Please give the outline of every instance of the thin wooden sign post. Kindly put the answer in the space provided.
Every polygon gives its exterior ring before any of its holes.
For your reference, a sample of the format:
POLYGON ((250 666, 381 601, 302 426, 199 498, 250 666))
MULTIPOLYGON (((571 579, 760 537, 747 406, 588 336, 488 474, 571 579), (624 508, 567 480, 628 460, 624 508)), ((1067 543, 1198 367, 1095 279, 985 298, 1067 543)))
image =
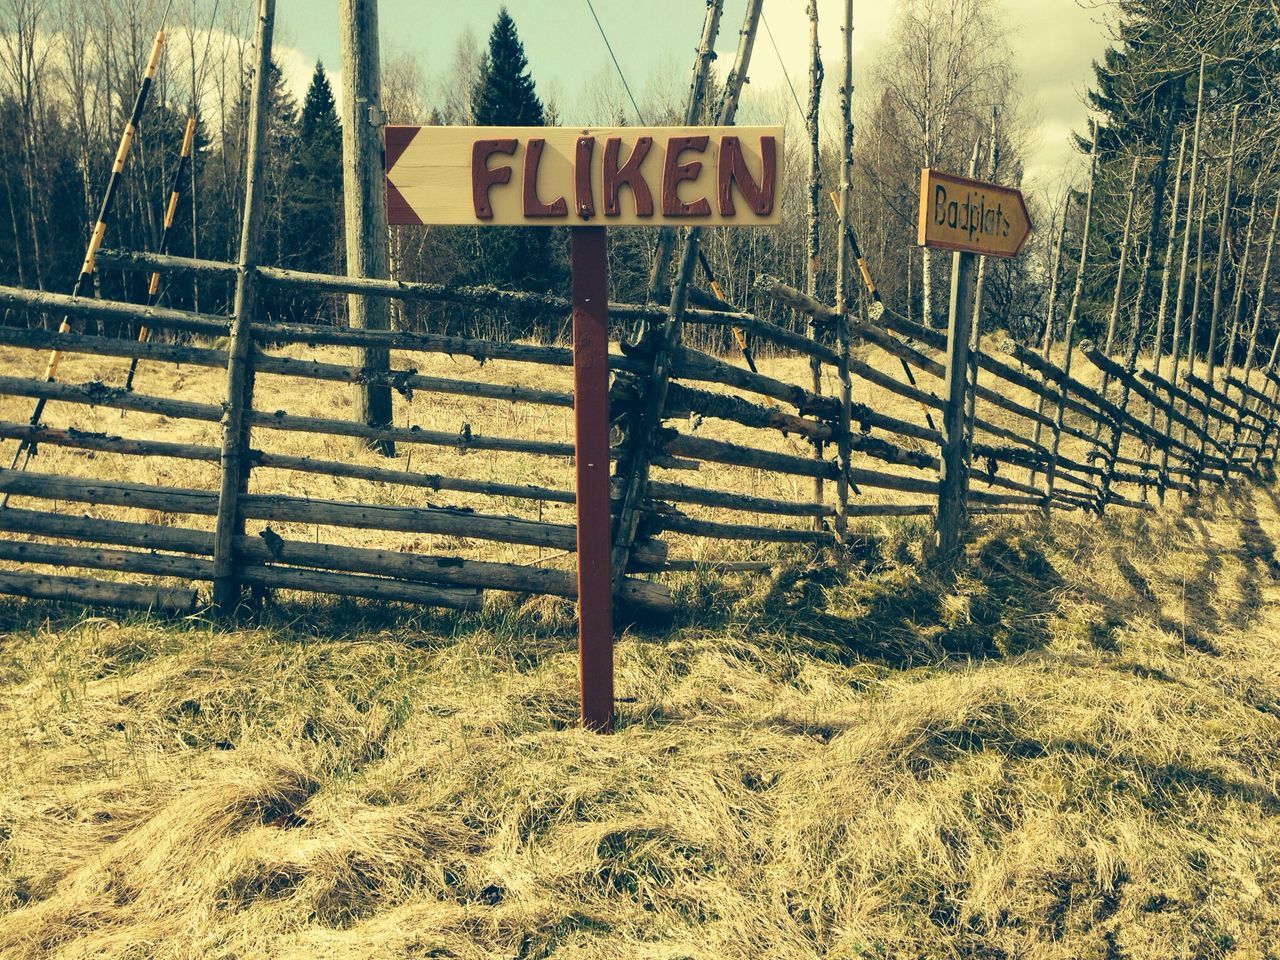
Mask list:
POLYGON ((613 693, 611 535, 608 375, 608 293, 607 228, 600 226, 577 226, 570 228, 571 245, 576 497, 576 528, 581 711, 583 726, 600 731, 612 730, 613 693))
POLYGON ((939 496, 936 522, 937 554, 944 560, 958 552, 966 523, 968 486, 968 451, 972 441, 967 435, 966 396, 970 387, 968 375, 975 294, 976 255, 1011 258, 1018 255, 1033 228, 1020 190, 924 168, 921 172, 918 224, 918 245, 953 251, 943 406, 939 496))
POLYGON ((480 226, 568 226, 571 237, 573 351, 577 531, 576 536, 581 708, 583 726, 603 733, 612 729, 614 694, 613 657, 613 525, 610 483, 607 225, 686 227, 775 225, 779 222, 784 133, 780 127, 569 128, 388 126, 385 135, 384 170, 389 224, 480 226))
POLYGON ((945 364, 939 497, 936 524, 938 554, 944 558, 952 556, 958 549, 965 524, 968 475, 966 460, 966 401, 970 338, 973 318, 976 254, 965 251, 953 252, 948 329, 948 350, 945 364))

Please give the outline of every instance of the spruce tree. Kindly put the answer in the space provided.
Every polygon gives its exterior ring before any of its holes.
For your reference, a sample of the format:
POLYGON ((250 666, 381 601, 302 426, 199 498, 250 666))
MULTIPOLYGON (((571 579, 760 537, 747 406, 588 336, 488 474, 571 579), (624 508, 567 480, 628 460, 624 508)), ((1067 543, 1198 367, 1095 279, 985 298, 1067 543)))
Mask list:
MULTIPOLYGON (((473 100, 473 120, 476 125, 499 126, 540 126, 546 123, 545 111, 528 68, 528 62, 513 20, 504 6, 490 32, 487 54, 482 59, 473 100)), ((528 290, 551 290, 563 283, 565 272, 563 264, 564 231, 540 228, 483 228, 479 230, 478 255, 474 260, 471 279, 475 282, 528 290)), ((509 329, 511 336, 526 335, 531 332, 527 325, 509 329)))
POLYGON ((528 62, 514 22, 504 6, 490 32, 488 52, 483 62, 479 83, 473 99, 473 120, 476 125, 500 125, 539 126, 545 123, 543 104, 536 93, 534 82, 528 70, 528 62))
MULTIPOLYGON (((298 142, 293 165, 293 181, 285 217, 295 242, 288 259, 299 269, 328 273, 341 272, 342 184, 342 157, 341 128, 332 91, 321 63, 317 62, 304 102, 298 125, 298 142)), ((292 312, 314 315, 323 303, 323 298, 310 297, 294 305, 292 312)))

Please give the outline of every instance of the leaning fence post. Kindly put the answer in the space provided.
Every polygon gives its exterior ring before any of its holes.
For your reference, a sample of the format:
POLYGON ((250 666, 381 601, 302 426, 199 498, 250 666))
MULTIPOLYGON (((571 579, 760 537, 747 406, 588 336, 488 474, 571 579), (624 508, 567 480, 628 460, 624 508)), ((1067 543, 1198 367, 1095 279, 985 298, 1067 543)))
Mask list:
POLYGON ((1084 274, 1088 256, 1094 194, 1098 168, 1097 146, 1098 130, 1094 123, 1090 155, 1090 168, 1081 238, 1081 248, 1069 311, 1064 331, 1064 355, 1061 369, 1063 376, 1058 394, 1051 444, 1050 458, 1045 471, 1045 508, 1046 514, 1051 508, 1054 493, 1058 457, 1064 423, 1067 387, 1067 382, 1071 369, 1073 339, 1082 295, 1084 274))
POLYGON ((275 0, 260 0, 255 42, 258 55, 253 82, 248 135, 246 187, 227 367, 226 412, 223 418, 220 463, 220 487, 213 546, 213 601, 215 612, 225 615, 233 611, 239 601, 240 589, 234 553, 234 539, 244 524, 239 515, 239 497, 247 485, 249 469, 246 412, 252 397, 252 371, 249 356, 252 337, 251 326, 255 304, 256 271, 263 203, 262 172, 266 150, 268 75, 270 69, 275 0))

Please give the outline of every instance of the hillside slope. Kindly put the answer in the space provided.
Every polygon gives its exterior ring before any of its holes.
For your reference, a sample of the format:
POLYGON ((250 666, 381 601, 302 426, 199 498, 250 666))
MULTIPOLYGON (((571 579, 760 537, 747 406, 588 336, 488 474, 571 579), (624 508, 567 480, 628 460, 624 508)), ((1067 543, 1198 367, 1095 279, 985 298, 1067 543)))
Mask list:
POLYGON ((823 561, 796 555, 770 579, 691 575, 677 584, 687 621, 664 635, 630 631, 618 645, 620 731, 610 738, 574 729, 576 665, 570 606, 543 600, 455 619, 349 606, 289 609, 292 619, 241 630, 96 617, 7 600, 1 604, 0 791, 0 957, 214 957, 803 958, 807 957, 1262 958, 1280 954, 1280 669, 1278 665, 1280 496, 1272 486, 1240 485, 1184 513, 1177 502, 1155 516, 990 520, 952 578, 919 567, 920 527, 894 525, 859 553, 860 572, 842 582, 823 561))

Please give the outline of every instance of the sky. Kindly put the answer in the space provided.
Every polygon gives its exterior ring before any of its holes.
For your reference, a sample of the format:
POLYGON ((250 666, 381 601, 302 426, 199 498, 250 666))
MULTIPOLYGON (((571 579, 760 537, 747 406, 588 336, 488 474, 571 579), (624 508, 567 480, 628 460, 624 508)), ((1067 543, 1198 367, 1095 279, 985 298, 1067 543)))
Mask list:
MULTIPOLYGON (((1056 193, 1063 176, 1074 176, 1083 165, 1070 146, 1069 133, 1084 128, 1083 95, 1092 76, 1091 65, 1109 43, 1102 14, 1090 0, 1004 0, 1016 68, 1023 78, 1031 129, 1026 171, 1026 186, 1056 193)), ((521 36, 540 95, 555 101, 566 123, 604 123, 609 118, 591 116, 592 91, 617 77, 586 0, 504 0, 521 36)), ((642 106, 655 83, 684 94, 704 16, 705 0, 592 0, 623 71, 642 106)), ((379 14, 383 57, 408 53, 418 58, 429 81, 439 82, 451 59, 457 39, 468 29, 483 43, 503 0, 381 0, 379 14)), ((803 103, 807 83, 808 27, 804 0, 769 0, 764 6, 765 31, 759 32, 741 110, 755 122, 797 122, 798 116, 786 82, 788 74, 803 103)), ((295 94, 300 98, 317 59, 323 61, 336 89, 340 86, 337 24, 330 0, 321 6, 313 0, 277 0, 277 57, 295 94)), ((854 31, 855 89, 888 41, 897 0, 856 0, 854 31)), ((839 74, 841 0, 819 0, 820 38, 830 86, 839 74)), ((746 0, 726 0, 716 49, 722 64, 731 63, 746 0)), ((833 85, 826 98, 834 110, 833 85)))

